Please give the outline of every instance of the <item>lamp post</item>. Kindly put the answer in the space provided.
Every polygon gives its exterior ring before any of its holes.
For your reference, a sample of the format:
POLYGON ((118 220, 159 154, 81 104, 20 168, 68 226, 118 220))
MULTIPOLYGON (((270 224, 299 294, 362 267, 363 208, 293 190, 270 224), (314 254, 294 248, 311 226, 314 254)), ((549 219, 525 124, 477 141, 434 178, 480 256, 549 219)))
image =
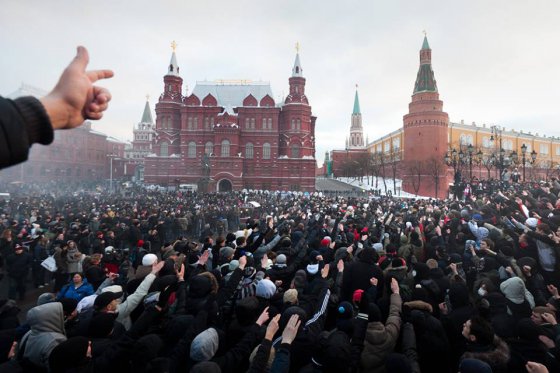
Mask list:
POLYGON ((473 155, 474 149, 472 144, 469 144, 467 149, 467 153, 469 165, 469 177, 472 183, 472 171, 473 155))
POLYGON ((113 154, 108 154, 107 157, 109 157, 110 161, 110 194, 114 193, 113 192, 113 158, 117 155, 113 154))

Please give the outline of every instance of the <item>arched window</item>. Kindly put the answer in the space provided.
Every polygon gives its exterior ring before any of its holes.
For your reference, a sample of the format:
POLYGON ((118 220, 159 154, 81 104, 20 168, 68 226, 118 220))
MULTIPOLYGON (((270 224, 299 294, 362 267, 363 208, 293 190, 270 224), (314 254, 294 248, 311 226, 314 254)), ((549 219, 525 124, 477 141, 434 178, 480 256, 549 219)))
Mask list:
POLYGON ((166 142, 162 142, 160 145, 160 156, 165 157, 169 156, 168 155, 168 143, 166 142))
POLYGON ((255 118, 251 118, 251 129, 255 129, 255 118))
POLYGON ((262 154, 263 159, 270 159, 271 155, 271 145, 268 143, 264 143, 263 146, 263 156, 262 154))
POLYGON ((291 130, 294 130, 295 128, 295 121, 293 118, 291 121, 291 130))
POLYGON ((267 129, 267 120, 268 119, 264 118, 262 120, 262 129, 265 130, 267 129))
POLYGON ((229 157, 230 155, 230 144, 229 140, 226 139, 221 142, 221 156, 224 157, 229 157))
POLYGON ((205 154, 209 155, 213 153, 213 143, 209 141, 210 142, 206 142, 205 147, 205 154))
POLYGON ((300 158, 300 150, 301 146, 298 144, 293 144, 291 148, 292 148, 291 150, 292 154, 292 158, 300 158))
POLYGON ((246 144, 245 149, 245 157, 248 159, 253 159, 254 153, 254 145, 250 142, 246 144))
POLYGON ((188 158, 196 158, 196 143, 193 141, 192 141, 188 143, 188 158))
POLYGON ((272 130, 272 118, 268 118, 268 129, 271 130, 272 130))

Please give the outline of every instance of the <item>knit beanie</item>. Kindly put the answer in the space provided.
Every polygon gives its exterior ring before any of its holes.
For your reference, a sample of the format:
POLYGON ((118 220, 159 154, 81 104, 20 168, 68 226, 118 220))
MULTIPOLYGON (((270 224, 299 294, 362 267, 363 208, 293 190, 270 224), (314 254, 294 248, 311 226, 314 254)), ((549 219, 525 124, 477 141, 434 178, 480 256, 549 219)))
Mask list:
POLYGON ((522 304, 525 300, 525 291, 526 289, 523 280, 518 277, 513 277, 505 281, 500 284, 500 289, 503 294, 511 301, 516 304, 522 304))
POLYGON ((256 289, 256 296, 261 297, 266 299, 270 299, 276 292, 276 288, 275 284, 271 281, 267 279, 264 279, 258 282, 256 289))
POLYGON ((279 254, 276 258, 276 264, 283 265, 285 265, 287 261, 286 255, 282 254, 279 254))
POLYGON ((191 359, 198 362, 207 361, 213 358, 218 349, 219 345, 219 337, 215 328, 209 328, 198 334, 191 343, 190 354, 191 359))

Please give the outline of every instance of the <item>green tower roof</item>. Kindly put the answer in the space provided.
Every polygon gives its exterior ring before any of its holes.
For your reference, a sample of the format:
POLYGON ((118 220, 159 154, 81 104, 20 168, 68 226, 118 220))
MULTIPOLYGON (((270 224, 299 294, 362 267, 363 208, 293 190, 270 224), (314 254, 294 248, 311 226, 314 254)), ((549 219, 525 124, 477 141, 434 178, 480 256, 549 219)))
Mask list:
POLYGON ((413 94, 421 92, 438 92, 436 82, 433 71, 430 64, 422 64, 419 69, 416 80, 413 94))
POLYGON ((430 49, 429 42, 428 44, 427 36, 425 36, 423 41, 422 50, 430 49))
POLYGON ((153 123, 153 121, 150 108, 149 103, 147 100, 145 106, 141 121, 141 123, 153 123))
POLYGON ((360 114, 360 108, 358 95, 358 91, 356 89, 355 96, 353 111, 353 114, 360 114))

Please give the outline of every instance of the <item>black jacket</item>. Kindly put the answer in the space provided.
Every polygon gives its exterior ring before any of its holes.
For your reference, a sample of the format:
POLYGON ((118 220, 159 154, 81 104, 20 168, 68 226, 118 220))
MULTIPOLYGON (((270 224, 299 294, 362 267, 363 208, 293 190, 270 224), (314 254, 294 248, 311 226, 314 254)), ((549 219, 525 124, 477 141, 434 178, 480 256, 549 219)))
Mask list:
POLYGON ((30 97, 25 97, 14 100, 7 99, 0 97, 0 169, 22 162, 27 160, 30 146, 34 143, 38 143, 46 145, 51 143, 54 137, 53 130, 47 114, 42 104, 36 98, 30 97))

